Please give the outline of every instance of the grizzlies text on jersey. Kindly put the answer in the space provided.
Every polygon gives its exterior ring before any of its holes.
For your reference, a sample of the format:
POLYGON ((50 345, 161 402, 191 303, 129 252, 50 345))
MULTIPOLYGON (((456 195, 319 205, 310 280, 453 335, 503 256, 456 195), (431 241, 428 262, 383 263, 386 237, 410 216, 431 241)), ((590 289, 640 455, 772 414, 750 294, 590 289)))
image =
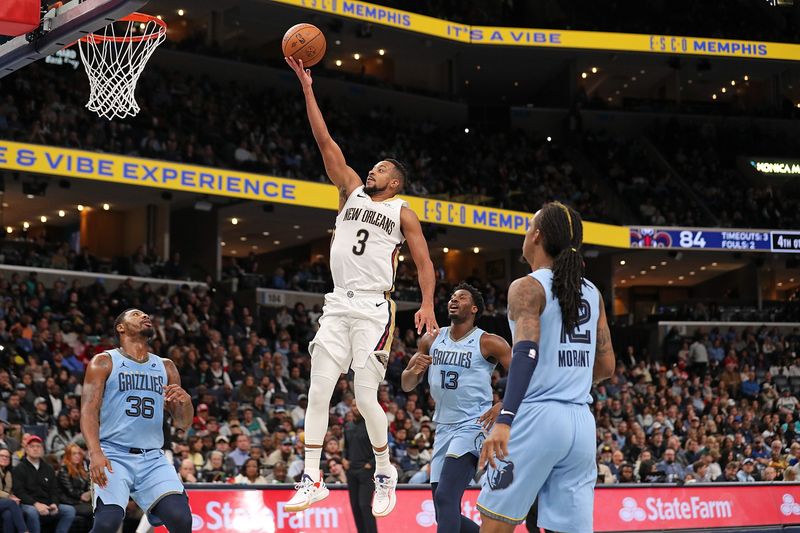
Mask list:
POLYGON ((480 342, 484 331, 476 327, 460 339, 455 340, 450 337, 450 327, 443 327, 430 347, 431 364, 428 370, 428 378, 431 394, 436 403, 433 420, 437 423, 452 424, 470 420, 475 421, 492 406, 493 391, 491 385, 491 376, 495 366, 484 358, 480 349, 480 342))
POLYGON ((139 363, 125 356, 117 349, 107 351, 112 360, 112 370, 106 382, 100 414, 100 445, 109 444, 124 448, 160 449, 163 444, 164 397, 163 388, 168 384, 168 376, 162 359, 151 353, 145 362, 139 363))

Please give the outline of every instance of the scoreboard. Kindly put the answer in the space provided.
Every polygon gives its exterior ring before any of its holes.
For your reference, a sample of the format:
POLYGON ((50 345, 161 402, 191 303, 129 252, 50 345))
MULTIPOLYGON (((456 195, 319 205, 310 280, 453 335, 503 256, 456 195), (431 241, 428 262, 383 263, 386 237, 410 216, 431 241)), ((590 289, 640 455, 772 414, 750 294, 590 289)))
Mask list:
POLYGON ((682 250, 693 249, 699 250, 750 251, 789 253, 800 253, 800 231, 780 230, 768 230, 687 228, 630 227, 630 248, 656 248, 682 250))

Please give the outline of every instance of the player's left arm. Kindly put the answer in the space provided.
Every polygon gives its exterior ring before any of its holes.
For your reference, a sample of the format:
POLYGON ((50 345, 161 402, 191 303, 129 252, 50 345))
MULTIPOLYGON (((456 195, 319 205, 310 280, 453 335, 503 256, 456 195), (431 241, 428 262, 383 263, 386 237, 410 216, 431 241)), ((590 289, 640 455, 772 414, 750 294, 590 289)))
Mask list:
POLYGON ((503 406, 490 435, 484 443, 479 461, 481 469, 487 462, 495 468, 494 458, 504 459, 508 454, 508 447, 511 425, 527 389, 539 359, 539 347, 541 314, 547 304, 544 289, 538 281, 528 275, 513 282, 508 291, 508 302, 509 318, 515 321, 514 344, 506 389, 503 401, 503 406))
POLYGON ((401 230, 408 243, 410 251, 418 272, 418 280, 422 295, 422 304, 420 309, 415 315, 415 324, 418 334, 422 334, 423 327, 430 333, 436 332, 439 328, 435 318, 434 307, 435 276, 433 264, 430 258, 428 246, 422 231, 420 222, 415 212, 404 206, 401 210, 401 230))
MULTIPOLYGON (((491 362, 501 364, 508 371, 510 367, 512 356, 511 348, 507 341, 501 337, 494 334, 485 333, 481 336, 480 345, 481 353, 485 359, 491 362)), ((502 409, 503 405, 503 401, 499 401, 479 417, 478 421, 486 430, 490 430, 494 424, 502 409)))
POLYGON ((194 415, 194 411, 190 396, 187 391, 181 387, 180 375, 173 361, 168 359, 163 359, 168 378, 168 384, 164 387, 165 403, 165 407, 172 417, 174 425, 179 428, 185 430, 191 426, 194 415))

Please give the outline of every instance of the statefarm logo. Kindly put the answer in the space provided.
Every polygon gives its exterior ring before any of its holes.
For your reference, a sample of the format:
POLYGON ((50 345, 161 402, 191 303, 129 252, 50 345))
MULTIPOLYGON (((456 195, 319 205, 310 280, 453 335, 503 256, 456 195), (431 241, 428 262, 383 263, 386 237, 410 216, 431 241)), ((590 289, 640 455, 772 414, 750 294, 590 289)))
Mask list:
POLYGON ((237 507, 232 506, 231 502, 207 501, 205 505, 192 514, 192 531, 227 531, 271 533, 288 528, 292 530, 327 529, 338 529, 340 525, 339 513, 344 510, 334 507, 323 507, 315 506, 302 512, 290 512, 285 510, 286 502, 278 502, 275 512, 264 503, 259 491, 247 491, 237 507))
MULTIPOLYGON (((436 527, 435 508, 433 500, 425 499, 420 504, 421 509, 416 516, 416 521, 419 526, 425 528, 436 527)), ((462 502, 462 514, 477 524, 481 525, 480 513, 476 505, 466 496, 462 502)))
POLYGON ((781 513, 785 516, 800 515, 800 504, 795 502, 793 495, 789 494, 784 494, 782 498, 782 503, 780 507, 781 513))
POLYGON ((622 500, 622 506, 619 512, 620 519, 624 522, 632 522, 657 521, 711 519, 720 519, 731 518, 733 514, 733 506, 730 500, 709 500, 696 496, 692 496, 687 499, 680 499, 676 497, 670 500, 657 497, 649 497, 644 500, 644 508, 640 507, 636 499, 632 497, 627 497, 622 500))

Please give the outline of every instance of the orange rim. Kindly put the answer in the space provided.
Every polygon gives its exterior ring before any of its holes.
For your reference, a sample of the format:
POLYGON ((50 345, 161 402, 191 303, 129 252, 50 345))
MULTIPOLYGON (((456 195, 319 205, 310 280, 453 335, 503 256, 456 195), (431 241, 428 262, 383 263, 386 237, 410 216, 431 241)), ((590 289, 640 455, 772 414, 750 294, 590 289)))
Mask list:
POLYGON ((109 36, 97 34, 90 34, 80 39, 80 41, 87 42, 106 42, 129 43, 136 43, 154 39, 159 37, 166 32, 167 26, 164 21, 154 16, 136 12, 134 12, 118 20, 117 22, 131 22, 148 23, 152 22, 157 24, 157 30, 146 35, 130 36, 109 36))

